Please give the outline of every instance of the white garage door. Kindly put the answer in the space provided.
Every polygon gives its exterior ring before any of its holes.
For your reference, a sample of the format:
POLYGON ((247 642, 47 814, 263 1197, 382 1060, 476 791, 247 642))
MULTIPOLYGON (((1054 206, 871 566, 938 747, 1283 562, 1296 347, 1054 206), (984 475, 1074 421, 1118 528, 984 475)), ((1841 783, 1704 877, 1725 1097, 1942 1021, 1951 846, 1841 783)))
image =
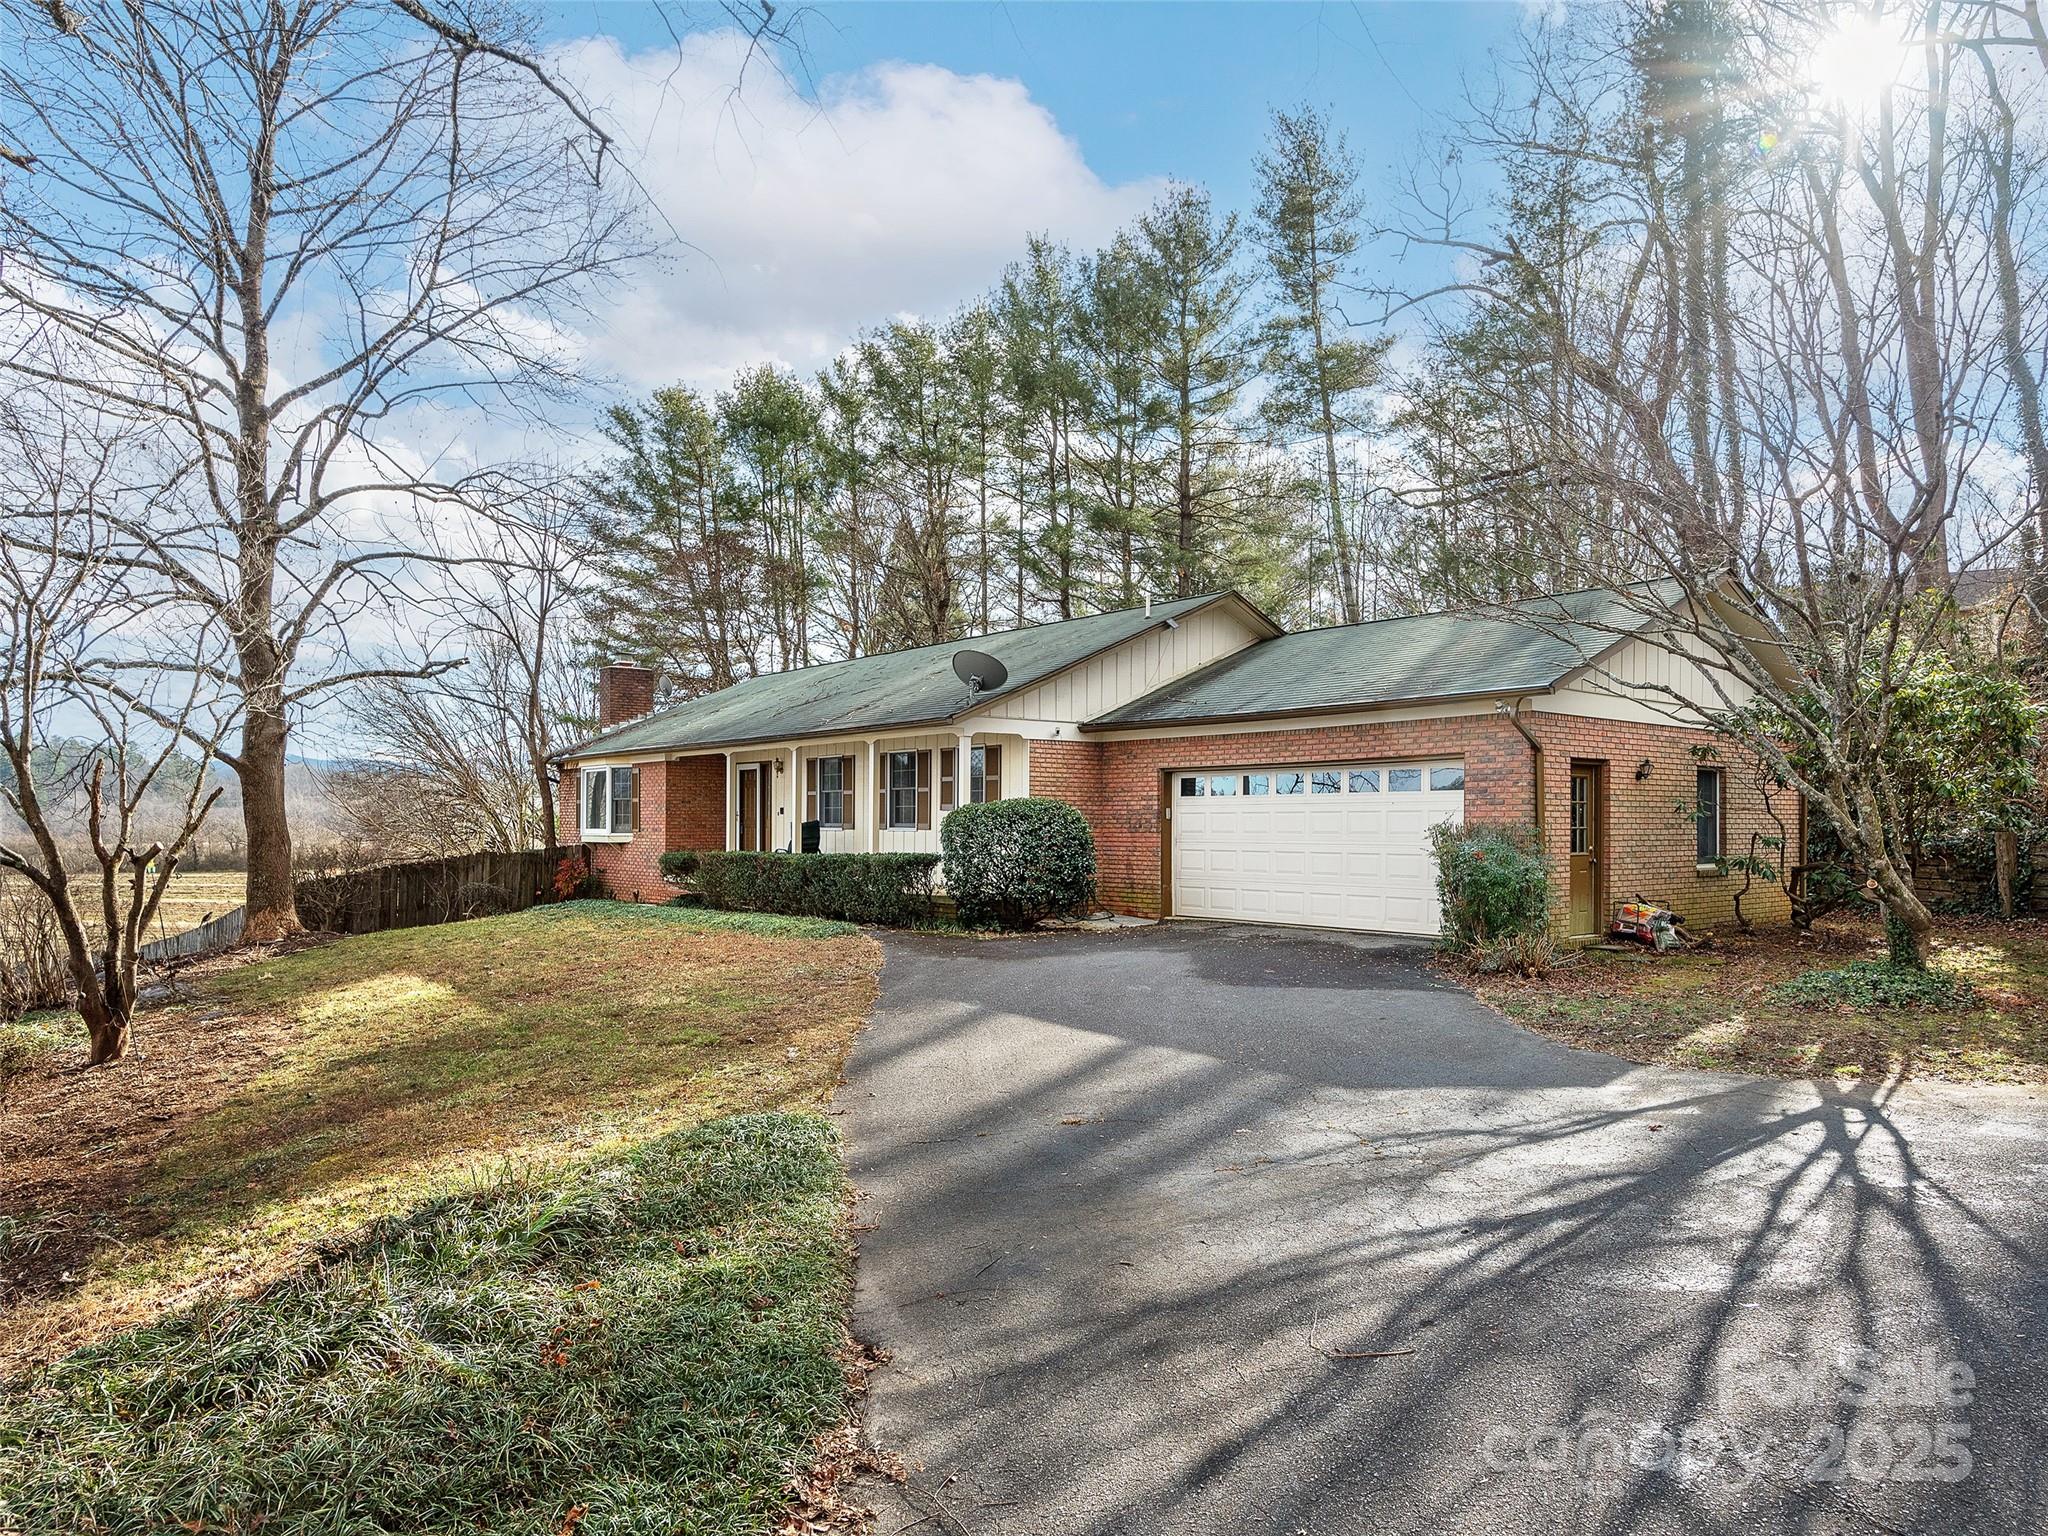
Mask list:
POLYGON ((1440 929, 1434 863, 1426 837, 1431 824, 1463 818, 1463 767, 1456 761, 1346 763, 1327 767, 1250 767, 1177 772, 1171 782, 1173 913, 1183 916, 1433 935, 1440 929))

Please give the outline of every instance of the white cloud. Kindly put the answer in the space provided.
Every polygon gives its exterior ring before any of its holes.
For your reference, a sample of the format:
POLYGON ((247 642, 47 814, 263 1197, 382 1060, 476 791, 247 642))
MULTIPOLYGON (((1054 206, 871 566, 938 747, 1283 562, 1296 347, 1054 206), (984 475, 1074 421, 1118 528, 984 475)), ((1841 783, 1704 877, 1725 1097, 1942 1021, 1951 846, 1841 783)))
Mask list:
POLYGON ((692 250, 612 299, 594 327, 592 361, 636 389, 677 381, 714 389, 745 364, 770 360, 808 371, 824 364, 858 330, 903 312, 937 316, 989 287, 1034 231, 1081 246, 1097 245, 1158 195, 1163 179, 1108 185, 1089 168, 1078 146, 1019 81, 897 61, 820 81, 813 101, 761 57, 753 58, 737 93, 743 44, 735 33, 687 36, 680 49, 625 56, 611 38, 591 38, 560 52, 560 63, 608 112, 634 171, 692 250))

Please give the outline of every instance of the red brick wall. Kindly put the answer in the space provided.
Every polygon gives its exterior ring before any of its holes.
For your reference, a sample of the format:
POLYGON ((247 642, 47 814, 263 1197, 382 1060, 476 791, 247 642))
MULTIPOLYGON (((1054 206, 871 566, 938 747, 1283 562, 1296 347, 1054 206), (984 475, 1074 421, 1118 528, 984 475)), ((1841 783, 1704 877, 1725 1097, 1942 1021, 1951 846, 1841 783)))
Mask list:
POLYGON ((1058 739, 1030 741, 1028 771, 1030 795, 1061 799, 1082 809, 1101 838, 1098 816, 1102 797, 1102 742, 1086 739, 1058 739))
MULTIPOLYGON (((620 899, 662 901, 674 893, 661 877, 658 864, 660 853, 680 849, 713 850, 725 848, 725 760, 721 754, 707 754, 641 765, 639 824, 629 842, 590 844, 591 866, 605 893, 620 899)), ((560 836, 565 845, 579 842, 580 773, 564 773, 561 792, 562 824, 560 836)))
MULTIPOLYGON (((1120 741, 1089 739, 1032 741, 1029 774, 1031 794, 1064 799, 1082 809, 1096 834, 1101 898, 1112 910, 1151 917, 1160 911, 1161 778, 1166 770, 1244 763, 1307 763, 1402 757, 1462 757, 1466 771, 1466 813, 1469 820, 1530 822, 1534 815, 1534 787, 1529 744, 1506 718, 1486 714, 1432 720, 1120 741)), ((1574 759, 1604 765, 1601 839, 1605 869, 1599 909, 1636 892, 1676 907, 1697 930, 1730 925, 1741 876, 1697 872, 1691 809, 1697 746, 1714 746, 1725 777, 1724 846, 1729 856, 1748 852, 1752 830, 1777 835, 1742 753, 1705 732, 1529 711, 1523 717, 1545 746, 1545 847, 1552 852, 1554 911, 1562 927, 1568 891, 1569 774, 1574 759), (1647 757, 1653 767, 1647 780, 1635 780, 1636 766, 1647 757)), ((592 865, 610 894, 624 899, 666 900, 657 857, 668 849, 725 847, 725 763, 721 754, 643 765, 639 828, 629 843, 592 845, 592 865)), ((1744 900, 1745 913, 1759 923, 1786 921, 1787 904, 1777 889, 1756 883, 1744 900)), ((578 775, 565 773, 560 800, 565 844, 577 841, 578 775)), ((1783 793, 1777 810, 1796 834, 1796 797, 1783 793)))
POLYGON ((707 754, 673 760, 668 766, 667 849, 722 850, 726 845, 726 761, 722 754, 707 754))
MULTIPOLYGON (((1734 926, 1734 898, 1745 882, 1742 874, 1699 873, 1692 809, 1700 766, 1723 770, 1723 853, 1732 858, 1750 853, 1752 833, 1797 839, 1799 828, 1797 795, 1780 790, 1772 797, 1783 831, 1767 809, 1748 756, 1736 743, 1701 730, 1530 712, 1523 715, 1545 745, 1545 846, 1553 852, 1553 905, 1556 924, 1563 927, 1568 896, 1569 778, 1573 761, 1603 764, 1600 842, 1604 870, 1598 908, 1603 922, 1613 902, 1640 895, 1675 908, 1695 931, 1734 926), (1647 779, 1636 780, 1637 768, 1647 759, 1651 766, 1647 779), (1695 756, 1694 748, 1713 748, 1712 757, 1695 756)), ((1789 904, 1780 887, 1757 880, 1742 899, 1744 915, 1760 924, 1789 922, 1789 904)), ((1784 853, 1759 847, 1759 855, 1781 864, 1784 853)))
MULTIPOLYGON (((1030 792, 1066 799, 1083 809, 1096 835, 1101 900, 1115 911, 1154 917, 1160 910, 1162 776, 1167 770, 1244 763, 1307 763, 1397 757, 1462 757, 1466 770, 1466 815, 1471 821, 1530 822, 1536 812, 1531 749, 1511 721, 1489 714, 1442 719, 1169 738, 1032 742, 1030 792)), ((1641 894, 1673 905, 1699 929, 1728 924, 1741 875, 1699 875, 1689 809, 1694 797, 1695 745, 1716 745, 1725 775, 1725 850, 1730 855, 1748 852, 1751 830, 1774 832, 1748 769, 1736 748, 1701 731, 1527 712, 1522 716, 1545 746, 1545 847, 1552 851, 1555 921, 1563 925, 1568 891, 1568 778, 1573 759, 1606 764, 1603 827, 1605 883, 1599 910, 1618 895, 1641 894), (1654 766, 1647 781, 1635 780, 1636 765, 1647 756, 1654 766)), ((1788 913, 1782 893, 1757 885, 1744 900, 1745 913, 1759 922, 1784 921, 1788 913)), ((1780 812, 1796 832, 1796 800, 1782 795, 1780 812)))
POLYGON ((598 674, 598 726, 602 729, 645 715, 653 709, 657 673, 651 668, 627 664, 611 664, 600 668, 598 674))

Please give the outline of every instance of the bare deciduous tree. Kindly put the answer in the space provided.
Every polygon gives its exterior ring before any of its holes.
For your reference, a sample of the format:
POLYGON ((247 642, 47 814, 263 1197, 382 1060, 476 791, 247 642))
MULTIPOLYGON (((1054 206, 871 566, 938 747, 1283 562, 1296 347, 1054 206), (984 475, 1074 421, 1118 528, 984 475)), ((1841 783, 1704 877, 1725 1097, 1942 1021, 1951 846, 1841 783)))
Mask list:
MULTIPOLYGON (((1464 387, 1517 422, 1528 461, 1481 464, 1467 483, 1434 488, 1448 502, 1492 516, 1584 586, 1645 577, 1596 628, 1643 634, 1705 680, 1715 722, 1834 823, 1912 952, 1924 958, 1933 920, 1915 890, 1901 786, 1891 778, 1900 697, 1947 634, 1953 576, 1972 565, 2010 558, 2033 511, 2002 475, 2025 434, 2013 403, 2012 356, 2039 358, 2042 319, 1999 306, 2002 275, 2041 272, 2040 233, 1994 218, 2014 152, 1997 98, 1956 67, 1966 47, 1929 8, 1878 9, 1849 18, 1898 64, 1891 76, 1860 63, 1853 82, 1805 73, 1845 17, 1821 4, 1686 4, 1649 13, 1591 12, 1540 36, 1494 100, 1475 107, 1463 149, 1498 157, 1516 194, 1488 228, 1418 190, 1404 234, 1457 253, 1458 280, 1395 306, 1455 301, 1495 339, 1454 360, 1464 387), (1569 167, 1569 196, 1546 201, 1561 166, 1569 167), (1987 128, 1995 155, 1960 153, 1987 128)), ((1682 714, 1678 690, 1637 690, 1682 714)))
MULTIPOLYGON (((219 708, 204 663, 143 682, 140 710, 125 707, 87 679, 93 657, 122 630, 160 618, 131 591, 117 524, 144 513, 133 504, 166 494, 165 483, 152 476, 129 483, 126 432, 87 402, 71 400, 59 411, 46 396, 15 397, 0 420, 0 509, 11 537, 0 544, 0 800, 26 835, 0 838, 0 869, 22 877, 46 901, 63 945, 94 1066, 117 1060, 126 1052, 137 993, 137 961, 142 939, 184 851, 222 790, 212 774, 213 750, 233 717, 219 708), (73 868, 79 839, 53 807, 81 800, 90 871, 73 868), (90 750, 66 753, 49 750, 56 720, 89 734, 90 750), (139 823, 146 808, 162 824, 167 788, 177 788, 171 824, 145 842, 139 823), (184 749, 189 741, 199 745, 196 767, 184 749)), ((212 635, 185 636, 201 663, 216 653, 212 635)))
POLYGON ((285 802, 285 753, 295 717, 331 689, 386 676, 434 677, 445 663, 369 661, 357 655, 362 617, 384 603, 396 573, 422 558, 417 528, 427 503, 464 488, 423 445, 442 404, 483 403, 517 411, 570 388, 575 356, 564 322, 635 247, 623 176, 599 176, 605 143, 567 93, 534 64, 525 21, 508 11, 307 0, 288 3, 84 0, 58 7, 13 0, 0 7, 0 94, 15 171, 0 183, 0 324, 50 326, 74 342, 62 377, 27 355, 0 361, 0 379, 62 384, 174 439, 192 496, 104 513, 105 557, 211 623, 233 646, 227 665, 117 647, 103 679, 112 696, 139 710, 150 677, 175 672, 233 690, 244 704, 239 742, 220 754, 240 778, 248 847, 247 936, 262 940, 296 927, 285 802))
POLYGON ((336 777, 334 789, 361 833, 375 845, 406 858, 482 850, 558 849, 555 755, 592 723, 584 697, 584 667, 573 632, 581 600, 583 512, 574 475, 548 465, 496 471, 484 500, 491 510, 469 534, 489 558, 469 558, 451 549, 441 583, 417 598, 432 627, 418 636, 416 648, 461 655, 460 666, 432 679, 382 678, 366 685, 351 712, 373 762, 336 777))

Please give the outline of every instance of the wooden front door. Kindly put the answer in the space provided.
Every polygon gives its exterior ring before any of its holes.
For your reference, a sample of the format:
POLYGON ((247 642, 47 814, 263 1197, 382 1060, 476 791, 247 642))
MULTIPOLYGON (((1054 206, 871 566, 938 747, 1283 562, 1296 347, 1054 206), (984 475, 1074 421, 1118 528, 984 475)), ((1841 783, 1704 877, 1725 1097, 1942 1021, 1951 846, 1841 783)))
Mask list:
POLYGON ((762 851, 766 844, 763 811, 765 803, 761 785, 762 771, 760 765, 749 764, 738 767, 738 846, 741 851, 762 851))
POLYGON ((1571 770, 1569 794, 1569 892, 1568 911, 1569 933, 1574 936, 1597 935, 1601 930, 1599 906, 1599 775, 1596 767, 1575 765, 1571 770))

